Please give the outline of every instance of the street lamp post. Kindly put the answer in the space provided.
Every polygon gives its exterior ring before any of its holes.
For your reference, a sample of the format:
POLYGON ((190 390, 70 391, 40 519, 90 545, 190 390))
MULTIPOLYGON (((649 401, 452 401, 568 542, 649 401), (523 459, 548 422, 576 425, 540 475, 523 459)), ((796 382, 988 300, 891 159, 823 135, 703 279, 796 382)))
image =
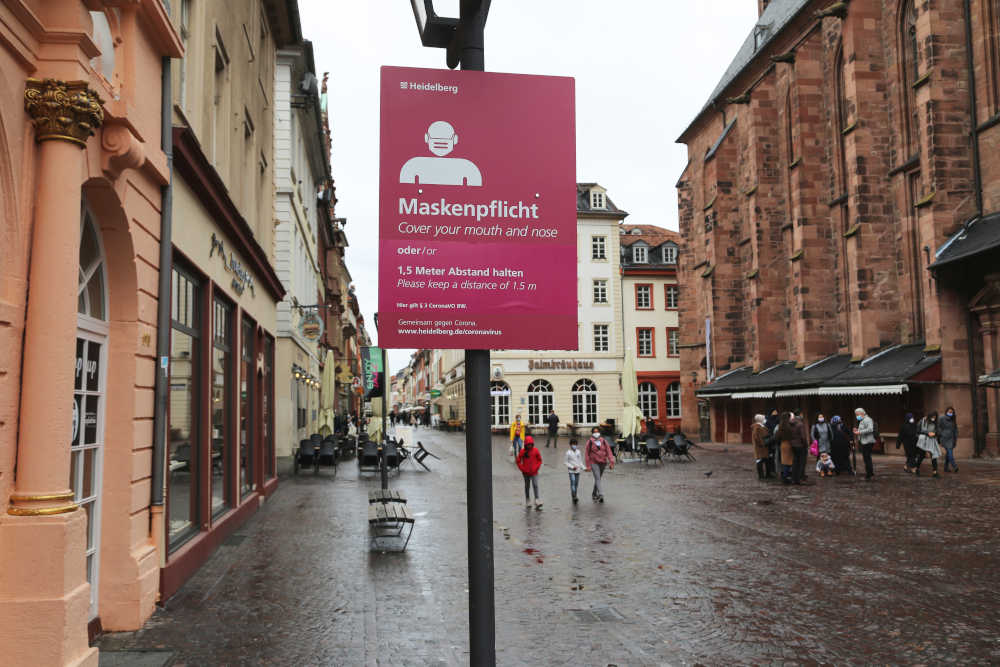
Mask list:
MULTIPOLYGON (((489 350, 465 350, 467 483, 470 665, 478 666, 496 665, 492 490, 492 450, 489 407, 489 350)), ((433 0, 410 0, 423 46, 447 49, 446 63, 451 70, 460 65, 463 70, 484 71, 484 31, 491 0, 460 0, 460 19, 440 17, 433 11, 433 0)))

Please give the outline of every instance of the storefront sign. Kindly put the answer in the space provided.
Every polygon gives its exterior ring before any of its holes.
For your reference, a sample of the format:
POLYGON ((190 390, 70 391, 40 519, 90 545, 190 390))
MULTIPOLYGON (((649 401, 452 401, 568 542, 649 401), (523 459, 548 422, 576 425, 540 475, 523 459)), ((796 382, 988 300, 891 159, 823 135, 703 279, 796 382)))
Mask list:
POLYGON ((235 253, 230 252, 227 263, 226 253, 223 241, 213 233, 211 240, 210 258, 218 251, 224 267, 226 271, 233 274, 231 285, 234 291, 238 295, 242 295, 247 288, 250 288, 251 296, 255 296, 253 276, 248 272, 236 258, 235 253))
POLYGON ((534 370, 594 370, 595 366, 594 361, 582 360, 553 360, 545 361, 528 359, 528 365, 529 371, 534 370))
POLYGON ((301 317, 299 325, 299 330, 303 337, 310 341, 316 341, 323 335, 323 324, 322 319, 316 310, 306 310, 301 317))
POLYGON ((575 132, 574 82, 571 78, 389 67, 381 68, 381 110, 379 339, 384 346, 395 348, 482 349, 577 349, 575 132))
POLYGON ((429 393, 430 398, 435 398, 440 397, 442 393, 441 391, 436 389, 432 389, 429 393))
POLYGON ((381 348, 375 347, 361 347, 362 373, 362 379, 366 400, 383 395, 384 374, 382 360, 382 352, 381 348))

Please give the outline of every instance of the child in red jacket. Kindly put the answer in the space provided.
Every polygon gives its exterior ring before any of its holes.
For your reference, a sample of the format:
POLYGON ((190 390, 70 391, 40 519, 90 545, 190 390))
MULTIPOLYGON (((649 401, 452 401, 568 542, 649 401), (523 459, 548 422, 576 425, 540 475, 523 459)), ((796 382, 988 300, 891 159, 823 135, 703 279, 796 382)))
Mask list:
POLYGON ((517 465, 524 477, 525 489, 525 506, 531 508, 530 495, 530 490, 533 486, 535 499, 535 509, 540 510, 542 506, 539 494, 537 475, 542 464, 542 459, 539 451, 534 445, 533 436, 527 436, 524 441, 524 447, 517 456, 517 465))

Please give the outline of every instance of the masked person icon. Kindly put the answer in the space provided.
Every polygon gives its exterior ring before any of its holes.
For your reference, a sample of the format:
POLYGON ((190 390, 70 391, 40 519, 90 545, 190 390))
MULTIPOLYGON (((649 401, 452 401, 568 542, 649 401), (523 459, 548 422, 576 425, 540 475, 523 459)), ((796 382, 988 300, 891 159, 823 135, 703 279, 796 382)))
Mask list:
POLYGON ((452 158, 444 157, 453 151, 460 138, 451 124, 445 121, 435 121, 429 126, 424 138, 429 150, 437 157, 420 156, 409 159, 403 166, 400 173, 400 183, 408 183, 432 185, 482 186, 482 175, 475 163, 463 158, 452 158))

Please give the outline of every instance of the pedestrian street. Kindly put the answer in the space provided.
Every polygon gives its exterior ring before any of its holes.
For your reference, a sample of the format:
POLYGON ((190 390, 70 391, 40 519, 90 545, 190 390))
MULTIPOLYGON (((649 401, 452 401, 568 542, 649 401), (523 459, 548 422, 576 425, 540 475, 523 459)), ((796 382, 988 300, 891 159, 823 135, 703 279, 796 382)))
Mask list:
MULTIPOLYGON (((845 664, 983 664, 1000 662, 1000 555, 998 549, 1000 465, 964 460, 960 474, 939 478, 907 476, 899 458, 875 457, 876 479, 868 485, 859 476, 818 479, 811 469, 806 487, 757 481, 750 447, 711 445, 695 449, 696 463, 621 463, 604 478, 605 504, 591 502, 591 476, 582 475, 579 505, 572 506, 563 460, 567 438, 561 437, 558 452, 541 446, 541 510, 524 507, 522 477, 510 460, 505 436, 493 438, 497 658, 500 665, 725 665, 779 662, 845 664)), ((205 566, 136 633, 106 634, 100 640, 101 665, 468 665, 464 435, 419 428, 415 437, 442 460, 430 460, 431 473, 406 466, 389 484, 405 493, 417 524, 405 553, 368 552, 367 491, 379 485, 378 475, 359 476, 354 460, 344 461, 334 481, 326 469, 287 477, 259 513, 226 539, 205 566)))

